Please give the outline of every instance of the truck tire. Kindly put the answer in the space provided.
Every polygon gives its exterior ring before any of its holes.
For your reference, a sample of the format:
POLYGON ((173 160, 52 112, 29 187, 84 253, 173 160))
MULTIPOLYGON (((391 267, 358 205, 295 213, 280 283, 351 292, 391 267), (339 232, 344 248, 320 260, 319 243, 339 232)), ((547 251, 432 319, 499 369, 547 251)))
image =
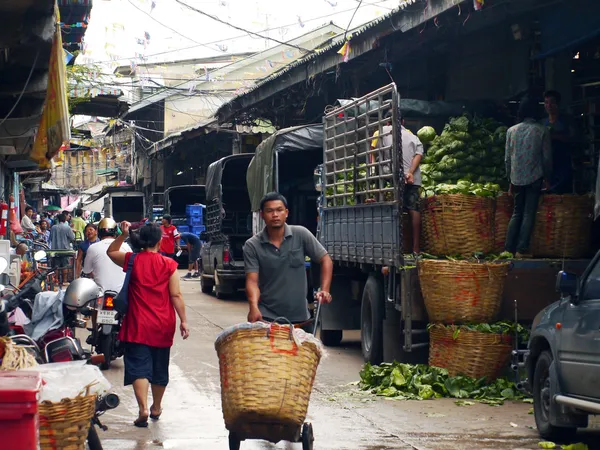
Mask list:
POLYGON ((201 274, 200 279, 201 289, 202 293, 209 294, 211 294, 213 290, 214 284, 210 279, 201 274))
POLYGON ((535 422, 541 437, 551 440, 561 440, 570 441, 576 434, 576 428, 568 427, 556 427, 550 423, 550 405, 552 394, 550 391, 550 367, 553 361, 552 353, 548 350, 544 350, 539 356, 535 365, 533 383, 534 411, 535 422))
POLYGON ((369 275, 363 291, 361 310, 361 347, 364 360, 372 364, 378 364, 382 362, 383 358, 383 329, 384 309, 383 292, 381 282, 373 275, 369 275))

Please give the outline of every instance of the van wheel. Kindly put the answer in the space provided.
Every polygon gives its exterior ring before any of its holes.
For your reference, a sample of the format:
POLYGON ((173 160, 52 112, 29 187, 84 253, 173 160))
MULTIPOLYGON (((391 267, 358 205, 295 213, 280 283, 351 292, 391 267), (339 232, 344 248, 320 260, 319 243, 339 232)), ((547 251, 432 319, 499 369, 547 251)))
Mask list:
POLYGON ((214 285, 211 280, 207 278, 202 274, 201 273, 200 279, 201 289, 202 293, 208 294, 212 293, 214 285))
POLYGON ((375 276, 370 275, 365 285, 362 298, 361 313, 361 344, 362 352, 365 362, 369 362, 372 364, 378 364, 382 362, 383 358, 383 330, 384 304, 381 284, 375 276))
POLYGON ((576 433, 577 428, 559 427, 553 426, 550 422, 550 412, 552 397, 551 386, 550 369, 553 359, 551 352, 547 350, 541 353, 536 362, 534 373, 533 386, 534 408, 534 414, 536 425, 541 436, 546 439, 553 440, 563 440, 568 441, 574 437, 576 433))

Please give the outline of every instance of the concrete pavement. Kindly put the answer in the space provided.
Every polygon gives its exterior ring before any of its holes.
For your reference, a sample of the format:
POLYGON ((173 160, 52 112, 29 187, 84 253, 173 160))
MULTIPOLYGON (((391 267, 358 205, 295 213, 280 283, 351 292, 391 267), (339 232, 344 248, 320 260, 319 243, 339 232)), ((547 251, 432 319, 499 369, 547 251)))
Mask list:
MULTIPOLYGON (((458 407, 449 399, 422 401, 402 401, 378 399, 360 392, 349 383, 357 381, 362 362, 357 333, 348 333, 341 347, 328 349, 328 356, 321 361, 312 395, 307 420, 313 423, 315 435, 315 449, 379 450, 388 449, 534 449, 540 440, 534 428, 533 416, 528 414, 531 405, 517 402, 495 407, 479 404, 467 407, 458 407)), ((177 335, 171 355, 170 382, 165 395, 161 420, 150 423, 147 429, 136 428, 131 424, 137 416, 137 407, 131 387, 123 388, 123 361, 118 359, 105 374, 121 399, 121 406, 103 416, 103 423, 110 428, 105 432, 99 431, 105 450, 139 450, 160 449, 194 450, 199 449, 216 450, 229 448, 221 410, 218 361, 213 343, 221 329, 246 320, 247 306, 242 294, 233 300, 223 301, 201 293, 198 281, 184 281, 182 285, 191 332, 190 338, 185 342, 177 335)), ((261 441, 244 441, 241 449, 301 449, 301 444, 280 443, 275 445, 261 441)), ((593 443, 600 442, 600 432, 583 432, 581 437, 594 449, 593 443)))

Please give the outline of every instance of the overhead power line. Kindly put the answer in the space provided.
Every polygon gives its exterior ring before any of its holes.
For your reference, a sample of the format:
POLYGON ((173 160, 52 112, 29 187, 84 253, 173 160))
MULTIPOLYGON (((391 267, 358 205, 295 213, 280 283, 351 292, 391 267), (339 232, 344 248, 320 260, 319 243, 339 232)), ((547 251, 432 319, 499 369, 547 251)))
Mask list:
POLYGON ((187 8, 211 19, 235 29, 242 31, 248 34, 256 36, 260 38, 268 40, 300 50, 309 53, 313 53, 314 51, 289 43, 285 42, 254 32, 248 30, 225 21, 217 17, 200 10, 192 6, 187 4, 180 0, 174 0, 179 4, 187 8))
MULTIPOLYGON (((146 58, 188 50, 203 46, 225 42, 242 38, 246 36, 246 34, 244 34, 218 40, 180 48, 145 55, 146 58)), ((325 19, 348 12, 356 10, 353 7, 351 8, 320 16, 308 19, 302 21, 304 24, 315 21, 325 19)), ((89 65, 136 59, 137 55, 132 56, 98 61, 92 63, 80 64, 85 66, 89 65)), ((297 25, 297 22, 293 22, 277 27, 267 28, 259 31, 260 33, 264 32, 275 31, 297 25)), ((380 6, 377 4, 386 2, 390 0, 381 0, 371 3, 363 3, 363 6, 380 6)), ((145 64, 161 64, 159 63, 142 63, 145 64)), ((391 8, 385 8, 391 10, 391 8)))
POLYGON ((132 0, 128 0, 129 3, 135 8, 152 19, 154 21, 165 28, 166 28, 180 36, 190 41, 195 43, 199 46, 203 46, 210 49, 211 50, 216 50, 212 48, 211 48, 206 44, 201 43, 189 37, 182 34, 178 31, 161 22, 154 17, 149 13, 140 8, 133 3, 132 0))

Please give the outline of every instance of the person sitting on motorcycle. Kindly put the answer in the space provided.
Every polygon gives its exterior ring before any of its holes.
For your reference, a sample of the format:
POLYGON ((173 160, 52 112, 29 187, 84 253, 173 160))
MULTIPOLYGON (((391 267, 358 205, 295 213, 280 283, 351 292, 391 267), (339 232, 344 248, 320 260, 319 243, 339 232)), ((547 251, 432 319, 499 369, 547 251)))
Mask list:
MULTIPOLYGON (((124 282, 125 274, 121 268, 115 265, 107 255, 108 248, 115 239, 117 235, 117 224, 112 218, 103 218, 98 225, 98 235, 100 241, 90 246, 87 250, 83 268, 83 273, 90 276, 100 287, 103 291, 111 291, 117 293, 121 290, 124 282)), ((123 243, 121 247, 121 252, 133 252, 128 244, 123 243)))

